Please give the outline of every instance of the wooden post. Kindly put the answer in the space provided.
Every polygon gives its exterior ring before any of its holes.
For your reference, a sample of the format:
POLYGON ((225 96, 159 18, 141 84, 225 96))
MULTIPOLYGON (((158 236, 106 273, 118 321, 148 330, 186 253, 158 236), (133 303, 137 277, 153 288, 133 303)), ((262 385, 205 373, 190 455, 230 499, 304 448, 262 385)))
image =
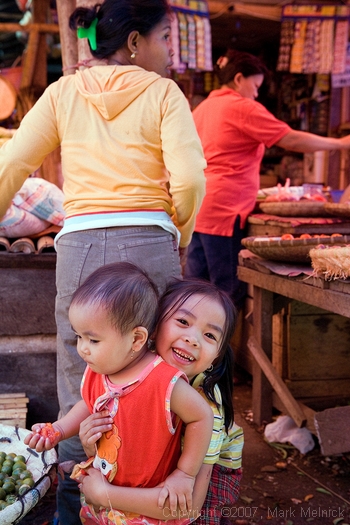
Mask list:
POLYGON ((253 336, 251 336, 248 341, 248 347, 250 351, 257 363, 286 408, 290 416, 294 421, 298 427, 302 427, 306 422, 306 418, 301 408, 288 389, 283 380, 277 373, 269 359, 261 347, 253 336))
POLYGON ((39 37, 40 33, 34 28, 30 31, 26 50, 24 56, 24 60, 22 76, 21 81, 21 88, 26 88, 30 87, 33 83, 34 71, 36 67, 38 47, 39 45, 39 37))
MULTIPOLYGON (((92 59, 93 58, 90 51, 89 45, 87 39, 78 39, 78 50, 79 62, 92 59)), ((76 6, 78 7, 82 6, 87 7, 92 7, 96 4, 96 0, 76 0, 76 6)))
POLYGON ((76 3, 75 0, 57 0, 56 2, 59 24, 62 59, 63 75, 74 74, 77 68, 73 67, 78 61, 78 52, 77 35, 69 27, 69 17, 76 7, 76 3))
MULTIPOLYGON (((35 65, 32 78, 31 84, 35 86, 41 86, 44 90, 47 86, 47 33, 40 33, 37 37, 38 41, 37 44, 36 53, 34 61, 35 65)), ((33 0, 32 5, 33 22, 46 23, 48 19, 50 11, 50 5, 49 0, 33 0)))
MULTIPOLYGON (((254 334, 258 343, 264 350, 268 359, 272 360, 272 327, 273 305, 273 293, 254 285, 253 292, 253 318, 254 334)), ((258 363, 254 359, 253 366, 253 383, 252 390, 253 418, 255 423, 260 425, 264 422, 269 423, 272 419, 272 387, 258 363)))

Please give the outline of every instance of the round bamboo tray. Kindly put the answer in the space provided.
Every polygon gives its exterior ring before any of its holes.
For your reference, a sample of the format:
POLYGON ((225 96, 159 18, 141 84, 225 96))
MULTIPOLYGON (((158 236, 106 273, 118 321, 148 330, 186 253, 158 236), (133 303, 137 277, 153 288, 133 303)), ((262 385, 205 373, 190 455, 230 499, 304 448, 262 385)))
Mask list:
POLYGON ((324 208, 326 202, 310 201, 304 200, 306 201, 297 201, 275 202, 262 202, 259 204, 260 208, 264 213, 274 215, 280 216, 301 217, 317 217, 328 216, 324 208))
POLYGON ((57 455, 54 449, 41 453, 31 453, 23 441, 24 437, 30 432, 26 429, 0 424, 0 450, 8 453, 12 452, 23 455, 26 459, 26 463, 33 476, 35 483, 34 487, 22 496, 18 496, 17 500, 12 504, 8 506, 0 512, 0 521, 1 525, 12 525, 18 523, 38 502, 47 492, 56 476, 57 470, 57 455))
POLYGON ((289 240, 283 240, 279 237, 264 236, 243 238, 242 245, 256 255, 266 259, 283 262, 296 263, 306 263, 311 264, 311 260, 309 254, 310 250, 321 244, 326 246, 341 245, 345 245, 350 242, 350 236, 343 235, 334 237, 313 237, 309 239, 301 238, 296 238, 289 240))
POLYGON ((326 203, 325 206, 325 211, 330 215, 340 217, 349 218, 350 216, 350 202, 348 203, 326 203))

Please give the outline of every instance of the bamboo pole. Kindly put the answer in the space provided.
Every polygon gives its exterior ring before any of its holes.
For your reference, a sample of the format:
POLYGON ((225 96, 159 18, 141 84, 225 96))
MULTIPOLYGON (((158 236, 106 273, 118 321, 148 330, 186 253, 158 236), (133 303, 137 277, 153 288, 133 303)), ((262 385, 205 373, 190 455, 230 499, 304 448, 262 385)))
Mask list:
POLYGON ((18 23, 12 23, 2 22, 0 25, 0 32, 18 32, 16 31, 25 32, 31 32, 33 29, 40 33, 59 33, 59 28, 58 24, 40 23, 30 23, 26 25, 22 25, 18 23))
MULTIPOLYGON (((93 59, 87 39, 83 38, 85 39, 78 39, 78 52, 79 62, 81 62, 93 59)), ((96 4, 96 0, 76 0, 76 7, 92 7, 96 4)))
POLYGON ((38 49, 39 41, 39 37, 40 33, 34 28, 30 33, 26 50, 24 56, 24 64, 21 81, 20 89, 26 88, 32 85, 33 76, 36 63, 36 58, 38 49))
POLYGON ((75 0, 57 0, 56 3, 57 11, 59 22, 59 27, 61 47, 62 61, 63 74, 66 75, 75 73, 76 67, 71 67, 78 63, 78 52, 77 35, 69 27, 69 17, 76 7, 76 3, 75 0))

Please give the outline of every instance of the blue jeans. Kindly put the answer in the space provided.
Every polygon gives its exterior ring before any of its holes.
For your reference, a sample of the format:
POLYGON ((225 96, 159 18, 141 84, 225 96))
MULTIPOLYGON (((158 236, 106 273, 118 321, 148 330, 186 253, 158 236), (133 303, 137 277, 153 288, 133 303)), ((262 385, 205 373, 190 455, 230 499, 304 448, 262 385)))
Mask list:
MULTIPOLYGON (((131 226, 91 230, 65 234, 57 242, 56 284, 57 290, 55 314, 57 327, 57 387, 60 410, 60 417, 64 415, 81 399, 80 390, 81 379, 86 365, 78 355, 76 348, 76 340, 68 318, 68 311, 73 293, 92 272, 102 266, 113 262, 126 261, 136 264, 143 269, 156 284, 161 293, 172 276, 181 278, 181 270, 179 252, 172 235, 158 226, 131 226)), ((76 525, 80 523, 79 515, 80 503, 78 484, 67 476, 62 480, 60 475, 58 481, 57 501, 60 525, 76 525)), ((60 463, 71 460, 78 462, 87 459, 77 436, 59 444, 58 453, 60 463)))
POLYGON ((194 232, 191 243, 188 249, 185 271, 185 277, 192 277, 204 279, 213 282, 218 288, 227 292, 238 308, 241 307, 244 298, 246 294, 246 284, 240 281, 237 277, 238 256, 239 252, 243 248, 241 241, 245 236, 245 230, 240 228, 239 216, 235 222, 233 235, 229 237, 194 232))

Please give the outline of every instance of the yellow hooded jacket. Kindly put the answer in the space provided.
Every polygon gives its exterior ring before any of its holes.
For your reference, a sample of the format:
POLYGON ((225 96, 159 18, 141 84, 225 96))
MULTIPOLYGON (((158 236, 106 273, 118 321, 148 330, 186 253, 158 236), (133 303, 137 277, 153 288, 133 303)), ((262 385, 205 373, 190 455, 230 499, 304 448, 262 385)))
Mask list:
POLYGON ((205 194, 205 179, 203 171, 206 166, 201 144, 195 128, 187 100, 175 82, 135 66, 112 66, 100 65, 61 78, 47 88, 42 96, 24 118, 14 136, 0 148, 0 218, 4 215, 14 195, 21 187, 25 179, 39 167, 50 152, 61 146, 65 218, 104 214, 114 216, 116 212, 123 212, 124 219, 129 211, 159 211, 168 213, 181 235, 180 246, 184 247, 189 244, 193 230, 196 216, 205 194))

